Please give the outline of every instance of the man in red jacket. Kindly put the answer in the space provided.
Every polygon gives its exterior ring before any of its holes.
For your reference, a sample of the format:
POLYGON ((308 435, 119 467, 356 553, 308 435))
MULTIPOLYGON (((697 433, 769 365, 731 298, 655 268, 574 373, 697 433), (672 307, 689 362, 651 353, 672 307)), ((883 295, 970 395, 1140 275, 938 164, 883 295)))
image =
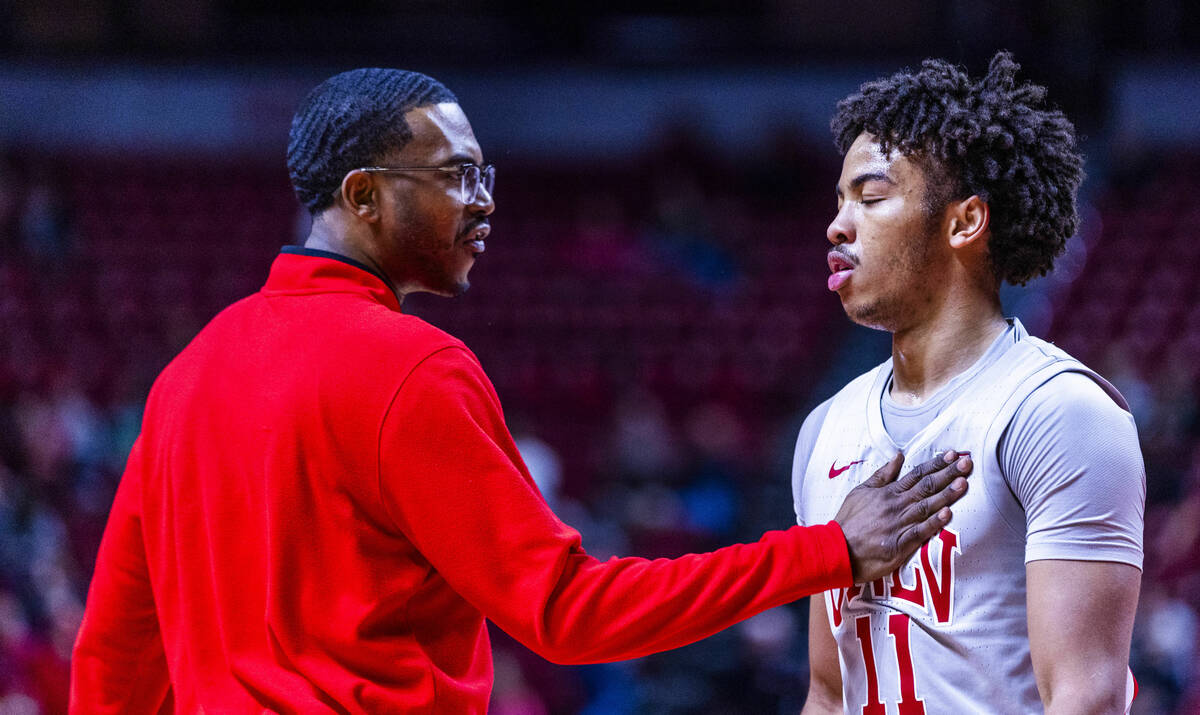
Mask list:
POLYGON ((812 593, 883 577, 950 520, 949 505, 964 493, 970 460, 951 451, 899 478, 900 456, 848 497, 832 523, 765 534, 759 541, 672 560, 614 559, 600 563, 581 550, 579 534, 556 519, 538 492, 505 426, 498 399, 474 355, 457 339, 399 310, 404 296, 415 291, 459 295, 489 230, 494 175, 453 95, 431 77, 397 70, 365 69, 334 76, 311 92, 294 119, 287 159, 296 194, 315 216, 305 248, 284 248, 261 291, 222 311, 164 371, 149 395, 142 432, 130 455, 103 540, 73 661, 71 707, 78 713, 203 712, 484 712, 493 680, 485 617, 549 660, 571 664, 632 658, 691 643, 756 613, 812 593))

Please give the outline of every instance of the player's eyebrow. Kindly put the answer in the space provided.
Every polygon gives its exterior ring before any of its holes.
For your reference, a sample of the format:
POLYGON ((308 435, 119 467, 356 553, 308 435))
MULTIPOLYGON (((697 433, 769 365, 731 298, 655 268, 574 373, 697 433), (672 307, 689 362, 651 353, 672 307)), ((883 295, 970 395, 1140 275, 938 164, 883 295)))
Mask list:
MULTIPOLYGON (((882 181, 894 186, 896 182, 889 177, 886 173, 880 172, 872 172, 858 175, 850 182, 850 190, 859 188, 868 181, 882 181)), ((835 188, 837 194, 840 198, 843 193, 839 183, 835 188)))
POLYGON ((457 153, 444 161, 441 165, 448 166, 459 166, 463 164, 471 164, 476 163, 474 158, 464 153, 457 153))

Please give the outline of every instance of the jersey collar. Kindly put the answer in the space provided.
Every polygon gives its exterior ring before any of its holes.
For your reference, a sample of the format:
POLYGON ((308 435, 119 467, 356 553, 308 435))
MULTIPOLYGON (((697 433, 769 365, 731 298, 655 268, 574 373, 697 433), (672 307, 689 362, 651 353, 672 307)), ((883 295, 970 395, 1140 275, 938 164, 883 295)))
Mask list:
POLYGON ((272 264, 268 278, 262 290, 266 294, 294 294, 340 292, 351 292, 363 294, 395 311, 400 311, 400 304, 383 276, 372 268, 344 255, 323 250, 294 246, 285 246, 272 264))

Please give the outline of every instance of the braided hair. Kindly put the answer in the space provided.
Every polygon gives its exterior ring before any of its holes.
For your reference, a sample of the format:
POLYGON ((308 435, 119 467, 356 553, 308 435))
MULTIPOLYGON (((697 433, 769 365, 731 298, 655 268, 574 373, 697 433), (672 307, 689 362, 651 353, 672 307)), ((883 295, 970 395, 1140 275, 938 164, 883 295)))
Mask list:
POLYGON ((446 102, 458 102, 453 93, 435 79, 420 73, 394 69, 364 68, 344 72, 325 80, 308 94, 293 117, 286 156, 290 179, 299 201, 314 215, 332 205, 334 195, 348 171, 375 163, 385 154, 399 150, 412 138, 411 129, 403 117, 405 113, 417 107, 446 102))
POLYGON ((931 213, 942 209, 949 201, 977 195, 987 203, 991 212, 990 263, 997 281, 1023 285, 1035 276, 1047 274, 1077 228, 1076 193, 1083 177, 1082 156, 1077 152, 1074 126, 1059 110, 1045 107, 1046 88, 1030 83, 1018 83, 1015 78, 1019 66, 1008 51, 998 52, 991 60, 987 73, 975 83, 962 69, 942 60, 925 59, 919 72, 907 71, 861 85, 860 90, 839 102, 831 126, 838 149, 844 155, 860 133, 870 133, 886 155, 895 149, 921 165, 930 188, 924 200, 931 213))

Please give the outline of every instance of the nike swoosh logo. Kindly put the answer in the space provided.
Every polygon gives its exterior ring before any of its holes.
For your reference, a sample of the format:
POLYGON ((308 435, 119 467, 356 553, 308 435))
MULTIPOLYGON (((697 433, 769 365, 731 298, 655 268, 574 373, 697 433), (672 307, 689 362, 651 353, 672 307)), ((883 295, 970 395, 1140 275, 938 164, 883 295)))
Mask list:
POLYGON ((863 463, 866 460, 860 460, 854 461, 842 467, 838 468, 836 465, 836 460, 831 465, 828 476, 831 479, 835 478, 843 473, 855 465, 863 463))

